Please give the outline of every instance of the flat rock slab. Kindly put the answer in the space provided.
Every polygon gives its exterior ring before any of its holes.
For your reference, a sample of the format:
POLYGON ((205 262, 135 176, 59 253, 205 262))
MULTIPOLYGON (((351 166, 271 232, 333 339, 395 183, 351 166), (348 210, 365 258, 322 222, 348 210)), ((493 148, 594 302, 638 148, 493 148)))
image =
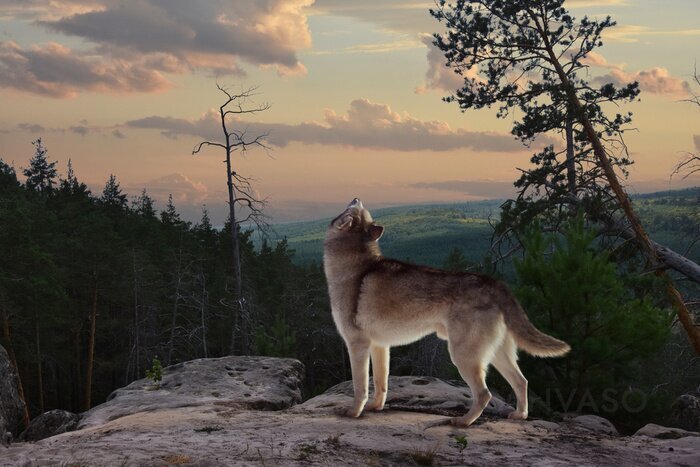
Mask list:
POLYGON ((445 425, 426 428, 444 417, 416 412, 393 411, 367 414, 358 419, 348 419, 326 413, 295 413, 290 410, 271 412, 244 410, 234 411, 215 406, 165 409, 128 415, 99 426, 63 434, 31 444, 16 444, 0 452, 0 465, 162 466, 178 464, 200 466, 253 465, 376 466, 413 465, 432 457, 434 465, 524 466, 677 465, 700 465, 700 437, 661 440, 642 437, 619 438, 592 433, 574 424, 561 423, 555 430, 532 421, 488 420, 467 429, 458 429, 445 425), (457 441, 457 436, 465 436, 466 448, 457 441))
POLYGON ((198 359, 170 366, 163 369, 161 382, 157 390, 150 379, 141 379, 113 392, 106 402, 82 414, 79 429, 98 426, 115 419, 136 413, 196 406, 219 406, 232 409, 279 410, 300 402, 302 398, 303 365, 297 360, 266 357, 232 356, 212 359, 198 359))
POLYGON ((0 466, 78 465, 83 466, 239 466, 259 465, 272 466, 348 466, 434 465, 524 466, 615 465, 700 465, 700 436, 687 436, 675 439, 658 439, 645 436, 619 437, 593 432, 570 420, 557 423, 538 421, 511 421, 496 415, 484 415, 470 429, 455 428, 447 424, 449 417, 416 411, 421 407, 442 407, 445 402, 468 399, 462 387, 430 378, 392 378, 390 385, 397 405, 384 412, 363 414, 359 419, 342 418, 333 412, 334 407, 348 403, 350 382, 334 387, 325 394, 293 407, 288 406, 299 400, 298 384, 303 366, 294 360, 247 357, 230 357, 221 359, 201 360, 166 369, 161 390, 147 391, 148 382, 140 381, 116 392, 110 401, 92 410, 83 428, 31 443, 16 443, 7 448, 0 447, 0 466))
MULTIPOLYGON (((433 377, 415 376, 390 376, 388 386, 386 408, 392 410, 401 410, 455 416, 464 415, 471 407, 473 399, 469 387, 461 382, 445 381, 433 377)), ((323 410, 331 412, 337 412, 352 405, 353 389, 351 381, 346 381, 329 389, 321 395, 315 397, 295 407, 294 411, 315 410, 323 410)), ((495 394, 483 413, 487 415, 505 416, 515 409, 506 403, 495 394)), ((370 382, 370 401, 373 393, 373 386, 370 382)))

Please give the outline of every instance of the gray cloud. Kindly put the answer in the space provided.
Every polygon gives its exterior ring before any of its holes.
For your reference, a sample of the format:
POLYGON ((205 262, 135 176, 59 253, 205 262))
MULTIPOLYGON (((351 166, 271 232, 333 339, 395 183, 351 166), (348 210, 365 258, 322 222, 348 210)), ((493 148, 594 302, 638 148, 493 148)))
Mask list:
POLYGON ((487 198, 506 198, 511 197, 517 192, 512 182, 497 181, 485 180, 453 180, 449 181, 429 182, 421 182, 410 185, 411 187, 425 189, 454 192, 487 198))
MULTIPOLYGON (((428 70, 426 73, 425 83, 416 89, 416 93, 423 93, 429 90, 435 90, 444 91, 452 93, 461 88, 464 83, 463 77, 450 68, 446 66, 446 60, 443 52, 433 45, 433 36, 429 34, 421 34, 421 40, 428 49, 427 57, 428 65, 428 70)), ((475 68, 473 74, 476 75, 475 68)))
POLYGON ((16 1, 0 0, 0 18, 31 21, 52 31, 83 39, 86 45, 77 51, 56 43, 26 47, 13 42, 0 42, 0 86, 56 98, 73 97, 83 91, 111 93, 158 92, 173 86, 163 74, 184 74, 199 70, 212 75, 243 75, 240 60, 262 67, 275 67, 281 75, 305 73, 305 68, 296 55, 298 50, 311 47, 311 37, 307 22, 306 9, 314 0, 208 0, 196 1, 135 0, 130 2, 107 0, 16 1))
POLYGON ((12 41, 0 43, 0 86, 57 98, 73 97, 83 90, 102 92, 122 93, 137 92, 150 92, 159 91, 170 87, 170 83, 157 71, 152 70, 139 63, 104 63, 97 59, 86 58, 72 50, 57 43, 50 43, 44 46, 35 46, 25 49, 12 41))
POLYGON ((296 55, 297 50, 309 47, 312 41, 303 8, 311 4, 314 0, 239 0, 234 2, 221 0, 191 1, 138 0, 129 2, 102 1, 100 7, 91 11, 40 22, 55 31, 83 38, 100 45, 143 54, 161 53, 172 56, 187 66, 229 73, 238 71, 234 56, 256 65, 274 65, 283 73, 293 73, 305 70, 296 55))
MULTIPOLYGON (((475 151, 510 152, 523 150, 523 145, 510 134, 452 129, 446 122, 419 120, 409 115, 396 113, 388 105, 373 103, 366 99, 357 99, 351 102, 349 109, 343 116, 327 109, 324 123, 308 122, 296 124, 268 123, 233 121, 231 126, 246 130, 251 135, 268 133, 267 142, 278 147, 283 147, 291 143, 334 145, 356 148, 402 151, 448 151, 465 147, 475 151)), ((165 137, 175 138, 179 135, 191 135, 215 141, 221 138, 217 114, 213 111, 196 120, 192 120, 155 116, 125 122, 126 127, 160 130, 165 137)))
POLYGON ((21 123, 17 125, 17 129, 21 131, 24 131, 32 133, 40 133, 44 131, 45 131, 45 129, 42 125, 36 124, 25 123, 21 123))
POLYGON ((690 86, 688 82, 679 78, 670 75, 667 69, 659 67, 654 67, 647 70, 642 70, 632 73, 626 72, 619 67, 613 66, 611 70, 608 74, 595 78, 593 81, 599 84, 612 83, 618 86, 622 86, 635 81, 639 82, 640 89, 645 92, 656 94, 662 94, 678 96, 684 96, 690 94, 690 86))
POLYGON ((68 129, 72 132, 81 136, 85 136, 89 133, 90 129, 86 126, 84 125, 81 125, 77 126, 72 126, 68 129))

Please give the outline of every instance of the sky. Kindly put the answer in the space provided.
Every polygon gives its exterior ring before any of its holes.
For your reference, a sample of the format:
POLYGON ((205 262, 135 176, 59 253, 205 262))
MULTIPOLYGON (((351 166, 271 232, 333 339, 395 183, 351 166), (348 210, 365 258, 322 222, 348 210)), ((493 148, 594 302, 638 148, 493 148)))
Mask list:
MULTIPOLYGON (((432 1, 402 0, 0 0, 0 157, 21 172, 34 152, 31 142, 40 136, 63 174, 70 158, 77 176, 98 194, 111 173, 131 197, 145 188, 161 207, 170 194, 183 217, 196 222, 205 204, 215 224, 222 224, 227 210, 224 154, 212 147, 192 156, 192 148, 200 141, 222 139, 216 112, 224 97, 217 84, 234 92, 257 88, 248 105, 270 105, 269 110, 232 123, 250 134, 268 134, 268 149, 234 155, 234 171, 253 179, 257 196, 265 199, 272 223, 332 216, 354 197, 360 197, 368 208, 406 204, 456 202, 512 196, 519 169, 527 169, 535 147, 526 148, 509 134, 513 119, 498 119, 492 109, 460 111, 456 105, 441 101, 461 84, 431 41, 440 26, 428 12, 432 1)), ((598 82, 640 82, 641 100, 624 106, 634 114, 634 130, 625 135, 634 164, 627 183, 630 193, 671 189, 700 184, 698 179, 668 178, 683 154, 700 150, 700 109, 682 101, 700 90, 691 77, 700 55, 699 2, 692 0, 567 0, 565 4, 575 16, 602 19, 609 14, 619 23, 604 37, 605 45, 590 57, 589 78, 598 82)))

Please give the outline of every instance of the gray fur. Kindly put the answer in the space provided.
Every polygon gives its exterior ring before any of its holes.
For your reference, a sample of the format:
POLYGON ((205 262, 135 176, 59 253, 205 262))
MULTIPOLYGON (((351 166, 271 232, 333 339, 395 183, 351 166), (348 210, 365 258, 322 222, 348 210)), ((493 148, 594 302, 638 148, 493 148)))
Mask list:
POLYGON ((534 327, 506 285, 488 276, 466 273, 452 273, 384 258, 377 243, 384 229, 375 224, 370 214, 356 198, 349 207, 329 224, 324 245, 324 263, 334 321, 348 348, 352 370, 355 403, 347 411, 347 416, 358 417, 364 410, 382 410, 386 399, 390 347, 410 343, 434 332, 447 341, 451 359, 474 394, 474 403, 467 414, 454 420, 455 424, 467 426, 477 419, 492 396, 485 385, 485 374, 490 363, 504 376, 516 393, 518 407, 509 417, 523 419, 527 417, 527 382, 517 364, 517 347, 535 356, 561 356, 570 350, 567 344, 541 332, 534 327), (367 406, 370 358, 372 362, 375 390, 374 399, 367 406))

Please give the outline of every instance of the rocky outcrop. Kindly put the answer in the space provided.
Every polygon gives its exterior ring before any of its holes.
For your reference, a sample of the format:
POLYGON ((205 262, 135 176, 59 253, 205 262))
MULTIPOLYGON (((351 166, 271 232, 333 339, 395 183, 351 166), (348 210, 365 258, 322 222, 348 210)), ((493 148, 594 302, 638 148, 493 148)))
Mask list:
POLYGON ((19 435, 23 428, 23 419, 25 407, 24 402, 19 394, 19 378, 15 369, 11 362, 5 349, 0 345, 0 440, 5 440, 9 438, 6 433, 10 433, 15 437, 19 435))
MULTIPOLYGON (((391 409, 453 416, 462 415, 471 407, 472 399, 471 390, 461 381, 445 381, 432 377, 391 377, 389 383, 386 406, 391 409)), ((313 398, 298 406, 294 410, 301 411, 305 410, 309 411, 332 408, 340 411, 348 406, 348 401, 353 395, 352 381, 346 381, 329 389, 323 394, 313 398)), ((488 405, 484 410, 484 414, 504 416, 513 411, 513 407, 504 402, 498 395, 494 395, 488 405)), ((373 386, 370 382, 370 394, 373 390, 373 386)))
POLYGON ((661 439, 677 439, 690 436, 699 437, 700 433, 683 430, 678 428, 666 427, 653 424, 647 424, 636 432, 633 436, 644 436, 661 439))
POLYGON ((163 411, 192 407, 213 407, 222 410, 280 410, 302 401, 303 365, 298 360, 249 356, 200 359, 165 367, 158 390, 149 379, 138 380, 110 394, 106 402, 84 413, 79 425, 80 429, 103 425, 113 420, 137 413, 163 411))
POLYGON ((619 432, 609 420, 595 415, 582 415, 571 418, 572 422, 581 426, 588 430, 596 433, 609 435, 612 436, 619 436, 619 432))
POLYGON ((673 403, 671 417, 673 425, 681 429, 700 432, 700 398, 689 394, 682 395, 673 403))
POLYGON ((204 466, 253 465, 339 465, 478 465, 491 466, 514 465, 700 465, 700 437, 685 436, 674 439, 660 439, 644 435, 623 437, 592 431, 570 419, 555 423, 540 420, 510 421, 501 414, 509 408, 497 398, 484 416, 468 429, 451 427, 448 416, 469 406, 471 397, 468 388, 431 378, 413 377, 391 377, 389 384, 389 401, 386 411, 366 413, 356 420, 338 416, 338 410, 351 404, 350 382, 343 383, 303 403, 291 405, 300 400, 299 383, 303 368, 296 360, 247 357, 228 357, 223 359, 201 360, 165 369, 162 389, 151 391, 149 381, 138 381, 115 393, 110 401, 91 410, 79 429, 33 443, 17 443, 6 449, 0 448, 0 465, 103 465, 154 466, 179 464, 204 466))
POLYGON ((29 425, 19 438, 20 441, 36 441, 67 432, 75 430, 78 426, 81 416, 74 413, 62 410, 56 409, 47 412, 31 420, 29 425))

